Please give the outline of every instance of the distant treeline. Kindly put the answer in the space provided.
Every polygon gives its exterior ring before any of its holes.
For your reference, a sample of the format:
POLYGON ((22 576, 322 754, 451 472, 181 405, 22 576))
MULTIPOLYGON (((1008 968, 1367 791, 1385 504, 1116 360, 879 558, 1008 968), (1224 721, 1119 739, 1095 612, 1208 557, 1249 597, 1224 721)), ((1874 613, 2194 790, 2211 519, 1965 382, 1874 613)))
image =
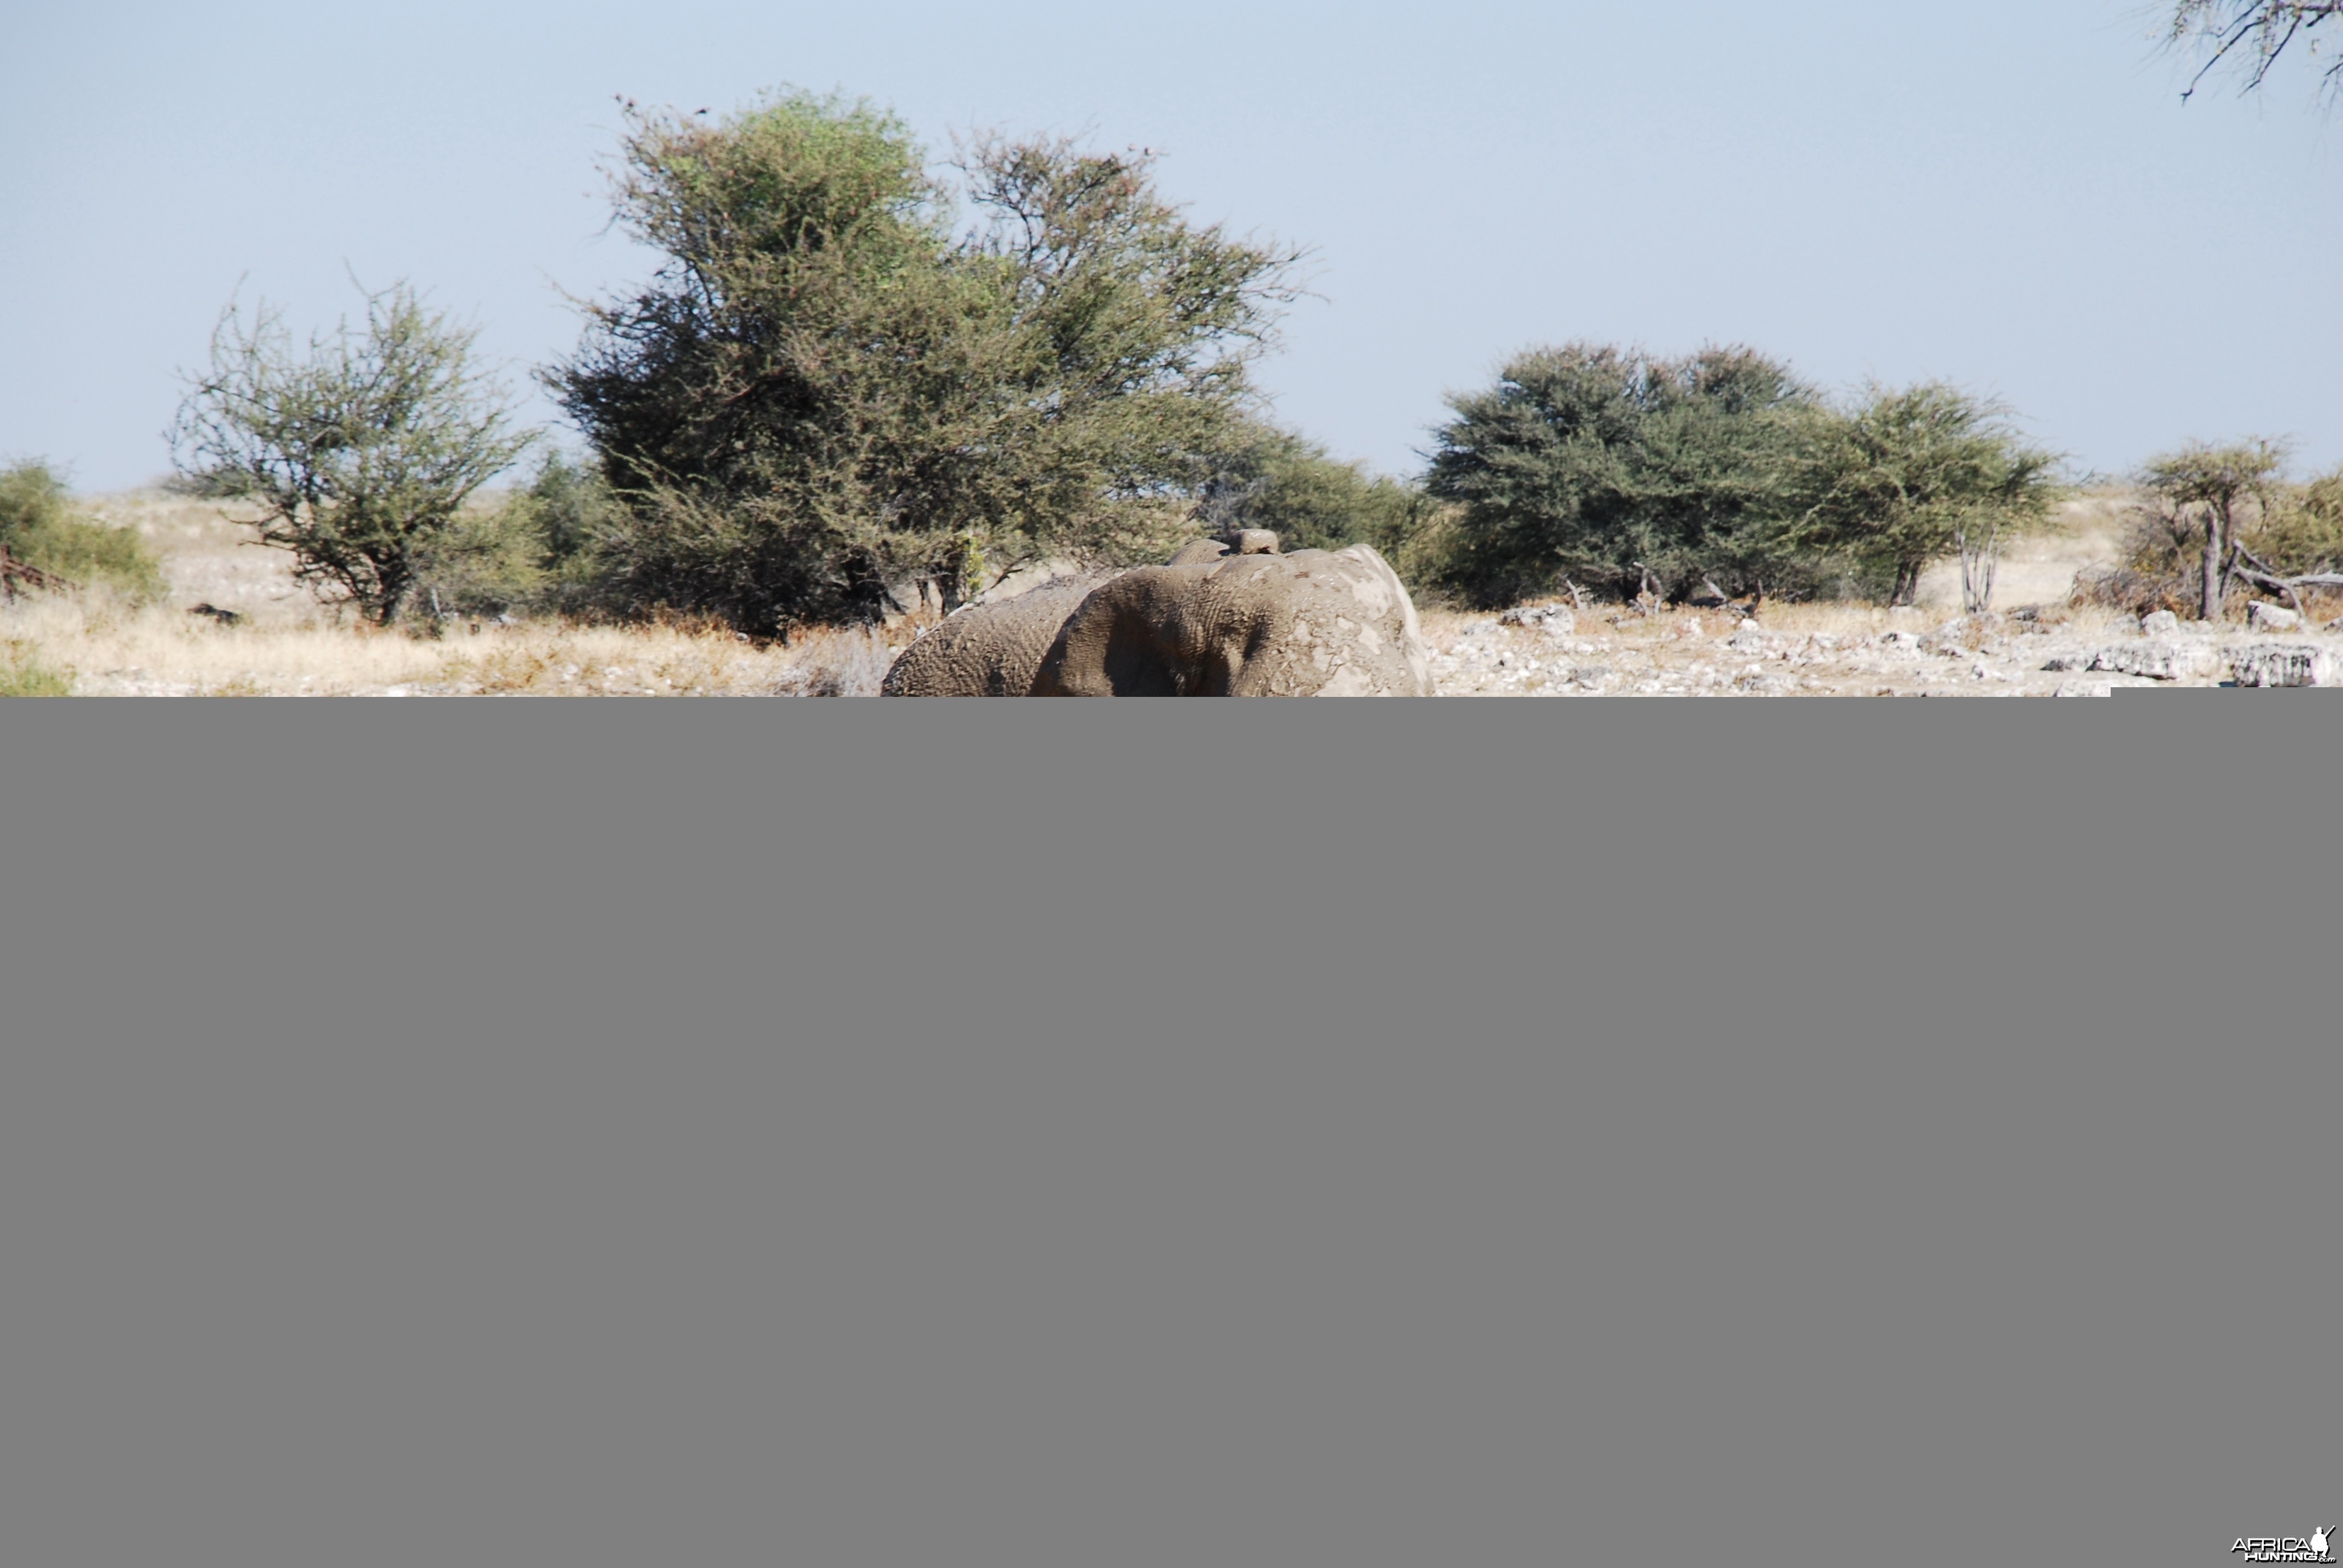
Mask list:
POLYGON ((946 609, 1042 562, 1156 562, 1195 534, 1266 527, 1292 548, 1373 543, 1423 593, 1486 607, 1555 593, 1651 602, 1712 595, 1909 600, 1928 565, 1958 555, 1986 563, 2008 538, 2048 524, 2062 493, 2059 457, 2027 442, 2002 407, 1951 386, 1875 387, 1835 399, 1754 349, 1716 347, 1680 358, 1585 342, 1519 353, 1486 388, 1454 397, 1421 476, 1377 477, 1270 419, 1252 372, 1300 287, 1296 248, 1193 223, 1158 192, 1146 154, 1106 154, 1066 139, 969 138, 940 169, 899 120, 864 102, 785 93, 719 120, 627 109, 615 220, 666 259, 637 293, 593 305, 577 350, 538 374, 587 443, 582 461, 546 450, 472 356, 473 338, 401 285, 369 299, 366 323, 297 345, 274 312, 228 310, 173 433, 183 483, 249 504, 313 584, 387 622, 425 604, 441 614, 525 609, 587 616, 710 615, 750 634, 872 617, 925 597, 946 609), (483 487, 536 447, 533 477, 493 505, 483 487))

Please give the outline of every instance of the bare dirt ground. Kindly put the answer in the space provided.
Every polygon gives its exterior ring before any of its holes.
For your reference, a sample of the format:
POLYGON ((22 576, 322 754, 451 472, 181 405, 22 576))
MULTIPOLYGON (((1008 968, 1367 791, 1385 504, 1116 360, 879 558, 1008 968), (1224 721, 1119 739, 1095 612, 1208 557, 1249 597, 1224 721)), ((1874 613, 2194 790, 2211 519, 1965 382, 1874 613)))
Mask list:
MULTIPOLYGON (((1942 568, 1923 580, 1920 607, 1898 610, 1837 605, 1767 605, 1754 624, 1724 611, 1669 610, 1648 618, 1617 607, 1534 606, 1505 618, 1428 608, 1423 618, 1441 695, 1534 696, 1648 695, 2098 695, 2117 688, 2268 681, 2276 668, 2326 683, 2343 678, 2343 636, 2314 627, 2270 634, 2241 625, 2143 628, 2109 612, 2066 607, 2077 570, 2113 558, 2119 502, 2101 496, 2072 503, 2058 534, 2023 542, 2001 566, 1991 616, 1961 618, 1956 568, 1942 568)), ((162 553, 173 588, 167 603, 136 609, 94 596, 76 599, 31 596, 0 610, 0 644, 70 676, 74 691, 90 695, 846 695, 875 693, 887 667, 920 625, 802 636, 781 647, 755 646, 719 628, 684 624, 639 628, 452 621, 438 639, 371 628, 317 602, 292 577, 285 553, 247 544, 251 534, 221 508, 150 491, 97 498, 93 508, 110 521, 139 529, 162 553), (199 605, 239 618, 230 625, 199 605)))

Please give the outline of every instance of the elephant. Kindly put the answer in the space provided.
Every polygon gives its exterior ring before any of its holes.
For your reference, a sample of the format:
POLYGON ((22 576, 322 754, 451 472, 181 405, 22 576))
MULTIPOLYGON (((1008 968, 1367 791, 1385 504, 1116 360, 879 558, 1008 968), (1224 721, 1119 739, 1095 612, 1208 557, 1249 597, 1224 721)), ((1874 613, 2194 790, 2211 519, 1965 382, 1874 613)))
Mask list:
POLYGON ((1054 580, 1010 599, 964 608, 920 637, 890 667, 880 688, 885 696, 1025 696, 1064 621, 1106 578, 1102 575, 1054 580))
POLYGON ((1394 572, 1373 548, 1358 544, 1335 551, 1231 554, 1222 559, 1132 570, 1096 588, 1065 621, 1031 684, 1033 696, 1252 696, 1432 695, 1430 661, 1413 602, 1394 572))
POLYGON ((1222 540, 1193 540, 1163 567, 1141 568, 1105 579, 1051 584, 1013 599, 962 610, 923 636, 891 668, 881 689, 886 695, 1266 695, 1431 694, 1430 661, 1412 600, 1387 562, 1368 546, 1279 555, 1272 533, 1251 529, 1222 540))

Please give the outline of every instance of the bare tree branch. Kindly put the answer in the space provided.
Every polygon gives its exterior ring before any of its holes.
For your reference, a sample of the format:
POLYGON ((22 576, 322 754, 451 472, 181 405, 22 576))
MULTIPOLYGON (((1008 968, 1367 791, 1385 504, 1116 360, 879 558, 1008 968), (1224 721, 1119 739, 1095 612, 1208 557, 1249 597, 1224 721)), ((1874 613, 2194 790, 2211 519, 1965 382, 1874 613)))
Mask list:
MULTIPOLYGON (((2241 60, 2246 93, 2261 88, 2277 62, 2298 45, 2316 52, 2318 41, 2315 30, 2343 14, 2343 0, 2173 0, 2172 18, 2167 33, 2167 45, 2176 48, 2194 45, 2207 52, 2181 97, 2189 101, 2208 76, 2223 67, 2241 60)), ((2321 75, 2328 95, 2343 97, 2343 59, 2338 59, 2321 75)))

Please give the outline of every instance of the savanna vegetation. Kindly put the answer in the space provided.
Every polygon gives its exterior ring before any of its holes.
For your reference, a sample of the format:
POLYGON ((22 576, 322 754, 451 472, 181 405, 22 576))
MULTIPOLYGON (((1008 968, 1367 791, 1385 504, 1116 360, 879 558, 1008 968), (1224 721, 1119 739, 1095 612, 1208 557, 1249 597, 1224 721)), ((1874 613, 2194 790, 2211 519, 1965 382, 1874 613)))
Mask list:
POLYGON ((0 595, 13 595, 54 581, 62 586, 99 585, 137 600, 158 598, 166 589, 161 562, 138 534, 93 518, 75 505, 65 481, 43 462, 23 461, 0 469, 0 558, 18 568, 0 577, 0 595))
MULTIPOLYGON (((1746 345, 1668 355, 1595 341, 1525 348, 1448 403, 1417 476, 1378 475, 1273 420, 1253 373, 1304 284, 1299 246, 1195 222, 1159 189, 1151 154, 1103 152, 1071 138, 970 135, 937 155, 890 113, 862 101, 785 91, 718 118, 626 108, 609 191, 614 222, 662 258, 640 285, 585 305, 576 347, 535 372, 580 437, 567 450, 521 425, 512 390, 478 355, 478 328, 452 319, 406 281, 365 296, 359 318, 299 338, 267 301, 226 308, 170 432, 179 493, 220 504, 320 602, 368 626, 442 637, 452 625, 661 626, 670 636, 767 646, 959 606, 1022 572, 1158 562, 1188 538, 1266 528, 1291 549, 1373 544, 1425 601, 1473 611, 1557 596, 1590 602, 1911 605, 1927 573, 1957 561, 1963 609, 1986 609, 2005 550, 2056 527, 2074 482, 2004 405, 1942 381, 1833 391, 1746 345)), ((2343 473, 2292 484, 2280 442, 2188 446, 2137 474, 2119 562, 2077 589, 2103 608, 2223 616, 2247 594, 2292 594, 2343 569, 2343 473)), ((133 606, 166 589, 155 552, 136 533, 84 515, 49 468, 26 462, 0 474, 0 537, 20 592, 95 586, 133 606)), ((2207 45, 2207 67, 2245 65, 2250 85, 2343 4, 2182 0, 2169 37, 2207 45)), ((5 685, 46 690, 63 678, 15 648, 5 685)))
POLYGON ((2288 481, 2288 444, 2264 437, 2228 443, 2194 443, 2152 458, 2137 476, 2117 562, 2078 581, 2077 598, 2137 613, 2164 609, 2213 622, 2227 618, 2253 598, 2332 602, 2343 589, 2343 467, 2300 484, 2288 481))
POLYGON ((1835 403, 1782 364, 1747 348, 1718 348, 1666 359, 1604 345, 1578 344, 1522 355, 1505 366, 1496 387, 1452 399, 1454 417, 1439 431, 1426 488, 1462 509, 1433 574, 1473 602, 1494 606, 1560 588, 1676 601, 1697 595, 1864 598, 1909 604, 1926 567, 1967 548, 1982 560, 2004 539, 2046 527, 2061 492, 2055 456, 2028 445, 1998 407, 1945 385, 1872 389, 1835 403))
POLYGON ((583 461, 553 454, 498 506, 466 504, 528 447, 501 389, 472 363, 473 333, 427 309, 405 285, 368 300, 365 327, 312 339, 304 355, 264 304, 249 322, 231 308, 174 432, 184 480, 201 493, 257 504, 259 538, 294 552, 302 577, 378 622, 538 611, 618 619, 703 615, 758 638, 875 618, 925 602, 942 611, 1044 562, 1108 568, 1157 559, 1198 533, 1268 528, 1292 548, 1374 544, 1420 591, 1489 606, 1551 591, 1672 600, 1706 593, 1907 599, 1929 562, 2041 526, 2057 492, 2051 457, 2024 443, 2001 409, 1949 387, 1877 388, 1838 401, 1754 349, 1713 348, 1676 359, 1586 343, 1517 355, 1490 389, 1457 396, 1422 478, 1374 475, 1271 420, 1250 373, 1300 289, 1298 248, 1193 223, 1158 192, 1148 155, 1101 153, 1064 138, 968 137, 938 162, 895 117, 862 101, 783 93, 720 120, 628 109, 611 192, 616 221, 666 258, 638 291, 590 304, 577 349, 538 374, 587 442, 583 461))
POLYGON ((195 380, 170 434, 179 474, 193 494, 252 504, 258 539, 291 552, 298 577, 325 592, 342 596, 378 626, 397 618, 427 575, 504 551, 498 529, 464 517, 465 502, 527 451, 537 437, 515 428, 509 398, 475 363, 476 329, 455 325, 403 283, 367 298, 362 329, 346 321, 298 348, 278 313, 262 302, 249 318, 232 304, 215 329, 209 369, 195 380))
POLYGON ((1063 139, 973 138, 940 175, 899 121, 862 103, 786 95, 719 124, 631 112, 616 200, 618 222, 669 259, 641 293, 593 307, 582 344, 546 380, 589 442, 619 509, 598 548, 618 600, 711 611, 751 632, 876 615, 909 584, 929 585, 947 608, 1015 568, 1060 554, 1111 564, 1154 558, 1186 533, 1199 495, 1225 460, 1260 438, 1248 369, 1294 290, 1292 249, 1194 226, 1157 193, 1144 156, 1096 153, 1063 139))

